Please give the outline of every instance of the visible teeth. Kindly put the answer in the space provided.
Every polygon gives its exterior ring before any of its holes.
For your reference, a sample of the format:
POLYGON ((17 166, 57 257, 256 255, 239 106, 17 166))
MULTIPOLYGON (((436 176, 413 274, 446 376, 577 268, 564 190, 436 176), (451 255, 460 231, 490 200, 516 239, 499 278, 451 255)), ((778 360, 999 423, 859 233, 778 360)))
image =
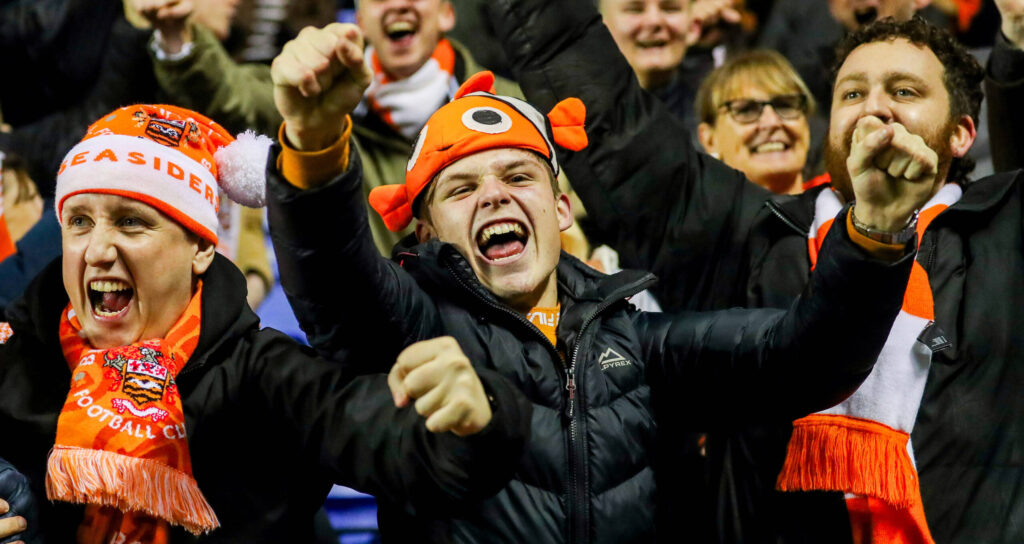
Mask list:
POLYGON ((100 292, 111 292, 127 290, 131 287, 123 282, 115 280, 116 281, 104 281, 96 280, 89 283, 90 289, 100 292))
POLYGON ((121 311, 108 311, 103 309, 99 307, 95 307, 94 310, 95 313, 101 316, 109 317, 118 315, 121 311))
POLYGON ((393 22, 387 25, 385 29, 386 33, 391 34, 402 32, 413 32, 415 29, 414 25, 410 22, 406 21, 396 21, 398 22, 393 22))
POLYGON ((646 48, 659 47, 664 46, 667 42, 660 40, 658 41, 645 41, 637 42, 637 45, 642 48, 646 48))
POLYGON ((494 235, 503 234, 513 232, 520 237, 525 236, 525 232, 523 228, 519 223, 511 222, 506 222, 489 226, 482 231, 478 237, 480 245, 486 244, 494 235))
POLYGON ((779 151, 783 151, 786 145, 781 142, 768 142, 760 145, 756 147, 755 151, 759 153, 779 151))

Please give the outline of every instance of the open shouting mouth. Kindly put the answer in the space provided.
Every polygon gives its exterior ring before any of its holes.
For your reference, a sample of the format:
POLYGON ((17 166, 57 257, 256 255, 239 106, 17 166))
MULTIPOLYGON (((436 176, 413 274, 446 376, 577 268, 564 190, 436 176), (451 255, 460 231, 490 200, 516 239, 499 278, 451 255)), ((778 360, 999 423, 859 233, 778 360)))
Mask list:
POLYGON ((529 232, 524 224, 516 220, 499 220, 488 224, 479 230, 475 238, 480 253, 490 264, 504 264, 512 262, 524 253, 529 236, 529 232))
POLYGON ((96 318, 107 320, 119 318, 125 314, 134 295, 134 289, 124 281, 118 280, 93 280, 88 283, 87 291, 93 314, 96 318))
POLYGON ((414 21, 404 20, 396 20, 386 23, 384 26, 385 35, 392 44, 399 46, 408 46, 413 40, 418 30, 418 26, 414 21))

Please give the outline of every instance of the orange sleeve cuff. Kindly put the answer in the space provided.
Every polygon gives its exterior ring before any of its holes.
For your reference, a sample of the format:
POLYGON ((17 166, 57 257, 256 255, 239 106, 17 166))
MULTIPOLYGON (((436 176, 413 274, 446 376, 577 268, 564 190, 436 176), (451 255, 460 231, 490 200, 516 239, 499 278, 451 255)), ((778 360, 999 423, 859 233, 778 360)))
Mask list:
POLYGON ((285 179, 292 185, 301 189, 309 189, 325 183, 348 169, 352 123, 350 117, 346 115, 343 132, 338 140, 333 144, 322 150, 307 152, 297 150, 288 143, 284 129, 284 122, 279 129, 278 136, 282 149, 277 160, 277 167, 285 179))
POLYGON ((883 260, 894 261, 905 255, 905 244, 888 244, 874 240, 862 234, 854 227, 852 219, 852 209, 847 213, 846 224, 847 232, 851 240, 857 245, 866 251, 873 257, 883 260))

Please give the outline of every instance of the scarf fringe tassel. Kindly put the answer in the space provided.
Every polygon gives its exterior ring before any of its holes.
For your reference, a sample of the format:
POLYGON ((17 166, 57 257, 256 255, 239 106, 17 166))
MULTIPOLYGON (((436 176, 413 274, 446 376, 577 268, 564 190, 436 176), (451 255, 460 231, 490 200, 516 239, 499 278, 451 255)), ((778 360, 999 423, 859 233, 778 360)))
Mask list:
POLYGON ((122 511, 140 511, 183 527, 197 536, 219 527, 219 521, 192 477, 185 473, 154 460, 137 458, 106 451, 56 446, 48 458, 46 485, 48 499, 81 504, 95 504, 114 507, 122 511))
POLYGON ((776 488, 780 491, 798 491, 831 490, 878 498, 897 508, 908 508, 920 492, 916 471, 907 451, 908 434, 871 420, 835 415, 815 414, 796 421, 784 465, 778 478, 776 488))

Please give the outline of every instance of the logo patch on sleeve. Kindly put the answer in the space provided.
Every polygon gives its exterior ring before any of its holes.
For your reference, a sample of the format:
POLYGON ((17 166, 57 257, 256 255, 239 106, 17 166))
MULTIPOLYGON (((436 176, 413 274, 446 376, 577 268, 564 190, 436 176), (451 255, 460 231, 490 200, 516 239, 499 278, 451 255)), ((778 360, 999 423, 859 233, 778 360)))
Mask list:
POLYGON ((633 365, 632 362, 611 348, 607 348, 599 357, 598 362, 602 371, 606 371, 609 369, 633 365))
POLYGON ((8 322, 0 322, 0 345, 4 344, 12 337, 14 332, 12 328, 8 322))

